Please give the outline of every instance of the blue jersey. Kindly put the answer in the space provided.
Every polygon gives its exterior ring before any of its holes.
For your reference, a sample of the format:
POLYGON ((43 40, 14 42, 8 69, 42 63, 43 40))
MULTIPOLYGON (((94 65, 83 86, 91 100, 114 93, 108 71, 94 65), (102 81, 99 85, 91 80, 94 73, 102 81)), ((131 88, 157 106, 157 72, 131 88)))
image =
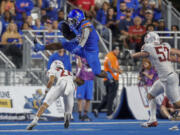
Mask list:
MULTIPOLYGON (((91 28, 91 30, 87 40, 83 48, 82 46, 80 50, 75 53, 73 53, 83 58, 86 58, 87 62, 92 69, 93 73, 96 75, 100 74, 101 72, 101 65, 98 57, 99 49, 98 45, 99 39, 99 37, 94 27, 91 23, 90 21, 86 20, 87 21, 83 21, 77 29, 78 32, 77 32, 80 36, 82 33, 82 29, 87 27, 90 28, 91 28)), ((61 40, 62 45, 64 49, 68 50, 69 52, 73 52, 73 50, 80 44, 76 43, 78 42, 72 41, 61 40)))
POLYGON ((85 21, 84 20, 78 28, 79 33, 82 33, 82 29, 85 28, 89 27, 89 29, 90 27, 92 31, 91 31, 89 36, 84 46, 85 50, 88 51, 97 51, 98 53, 99 49, 98 44, 99 40, 99 37, 94 27, 90 21, 88 20, 85 21))
POLYGON ((58 60, 62 61, 66 70, 71 71, 72 71, 72 66, 70 62, 70 57, 66 54, 65 54, 62 56, 59 55, 57 51, 56 53, 53 53, 50 57, 47 65, 47 69, 49 70, 51 65, 54 60, 58 60))

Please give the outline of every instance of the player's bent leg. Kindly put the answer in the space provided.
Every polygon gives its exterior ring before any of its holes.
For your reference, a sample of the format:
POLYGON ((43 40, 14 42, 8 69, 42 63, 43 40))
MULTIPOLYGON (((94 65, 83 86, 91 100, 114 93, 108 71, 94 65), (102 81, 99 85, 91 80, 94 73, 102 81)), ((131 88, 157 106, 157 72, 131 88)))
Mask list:
POLYGON ((180 96, 179 85, 179 81, 178 77, 176 73, 172 73, 174 74, 169 75, 167 79, 166 87, 166 91, 165 91, 168 98, 173 104, 175 108, 179 109, 180 107, 180 96))
POLYGON ((25 129, 29 130, 32 130, 37 124, 40 117, 43 113, 48 107, 50 105, 60 96, 60 92, 58 88, 55 87, 55 88, 49 91, 44 100, 44 102, 39 109, 35 117, 28 127, 25 129))
POLYGON ((149 101, 150 114, 150 118, 149 121, 146 122, 141 124, 141 126, 147 128, 152 127, 156 127, 158 124, 156 117, 156 103, 154 98, 150 100, 149 101))
POLYGON ((101 70, 101 66, 98 56, 98 52, 91 52, 85 51, 84 54, 86 59, 94 74, 98 77, 103 78, 107 78, 107 73, 105 71, 101 70))
POLYGON ((48 107, 49 105, 48 104, 44 102, 39 109, 36 115, 38 117, 40 117, 48 107))
POLYGON ((73 94, 73 89, 71 93, 69 93, 69 95, 63 97, 65 109, 64 118, 64 128, 68 128, 70 124, 71 116, 73 108, 74 103, 73 94))
POLYGON ((149 92, 147 96, 147 97, 149 101, 150 114, 150 118, 149 121, 146 122, 141 124, 141 126, 146 128, 151 127, 156 127, 158 124, 156 117, 156 104, 154 96, 152 96, 149 92))
POLYGON ((68 128, 70 124, 71 117, 71 113, 69 113, 65 112, 64 115, 64 128, 68 128))
POLYGON ((32 122, 28 125, 26 129, 28 130, 32 130, 38 123, 38 121, 40 117, 48 107, 49 105, 47 103, 43 103, 39 109, 37 113, 32 122))
POLYGON ((34 119, 26 128, 26 130, 32 130, 38 123, 38 119, 34 119))

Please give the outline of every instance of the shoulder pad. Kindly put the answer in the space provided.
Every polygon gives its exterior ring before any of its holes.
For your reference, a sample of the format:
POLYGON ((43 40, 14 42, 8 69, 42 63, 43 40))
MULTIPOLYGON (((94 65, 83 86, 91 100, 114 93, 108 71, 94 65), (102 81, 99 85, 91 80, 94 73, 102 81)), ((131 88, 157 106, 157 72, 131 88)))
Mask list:
POLYGON ((91 27, 92 25, 92 23, 91 22, 87 20, 87 21, 82 22, 81 27, 81 29, 87 27, 91 27))

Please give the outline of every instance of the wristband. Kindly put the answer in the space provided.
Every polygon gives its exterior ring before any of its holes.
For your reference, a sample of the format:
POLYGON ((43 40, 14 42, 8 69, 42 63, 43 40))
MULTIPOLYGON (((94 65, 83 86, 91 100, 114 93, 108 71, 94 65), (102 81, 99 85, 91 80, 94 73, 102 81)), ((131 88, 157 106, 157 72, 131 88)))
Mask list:
POLYGON ((45 91, 47 91, 47 92, 51 89, 46 87, 45 91))

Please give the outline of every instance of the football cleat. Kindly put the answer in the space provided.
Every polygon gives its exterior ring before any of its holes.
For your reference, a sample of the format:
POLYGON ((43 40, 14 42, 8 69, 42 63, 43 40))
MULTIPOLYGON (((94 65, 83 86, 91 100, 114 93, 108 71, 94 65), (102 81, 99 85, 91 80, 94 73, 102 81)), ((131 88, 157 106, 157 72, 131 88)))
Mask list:
POLYGON ((141 126, 145 128, 151 127, 155 127, 159 124, 158 123, 157 121, 151 122, 147 121, 149 122, 142 123, 141 126))
POLYGON ((46 50, 45 49, 45 46, 38 43, 37 42, 34 46, 34 48, 33 48, 35 52, 42 51, 46 50))
POLYGON ((64 128, 68 128, 70 124, 71 116, 71 114, 67 113, 65 113, 64 118, 64 128))
POLYGON ((168 129, 174 131, 178 131, 179 129, 180 128, 176 125, 177 126, 174 126, 168 129))
POLYGON ((32 130, 38 123, 33 121, 27 126, 26 130, 32 130))

